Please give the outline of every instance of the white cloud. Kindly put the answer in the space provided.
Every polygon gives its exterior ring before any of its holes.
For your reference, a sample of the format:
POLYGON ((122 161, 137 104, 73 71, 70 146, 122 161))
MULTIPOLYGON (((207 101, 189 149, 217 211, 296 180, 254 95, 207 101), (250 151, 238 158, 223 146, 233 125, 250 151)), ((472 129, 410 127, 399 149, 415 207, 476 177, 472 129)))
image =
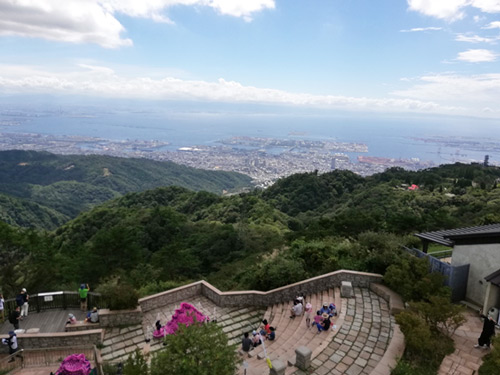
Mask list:
POLYGON ((407 0, 410 10, 416 11, 425 14, 425 15, 447 20, 452 21, 460 19, 464 17, 465 13, 463 12, 463 8, 469 4, 469 0, 407 0))
MULTIPOLYGON (((441 105, 445 104, 468 108, 467 112, 477 115, 486 114, 483 108, 497 108, 500 101, 500 74, 487 74, 466 76, 450 73, 446 74, 437 74, 420 77, 417 83, 405 90, 394 91, 392 94, 400 97, 409 98, 416 100, 428 100, 441 105)), ((500 110, 495 112, 500 116, 500 110)))
POLYGON ((173 23, 165 13, 170 8, 174 6, 203 6, 212 8, 221 14, 242 18, 247 22, 251 21, 254 13, 267 9, 272 9, 276 6, 274 0, 21 0, 0 0, 0 35, 14 35, 75 43, 94 43, 106 48, 115 48, 132 45, 132 41, 120 35, 126 30, 114 16, 118 13, 133 17, 147 18, 157 22, 173 23))
POLYGON ((25 37, 38 37, 50 40, 77 43, 95 43, 107 48, 113 48, 132 45, 132 40, 121 38, 120 34, 124 31, 123 27, 110 12, 103 8, 95 1, 73 0, 30 0, 18 1, 9 0, 0 2, 0 35, 17 35, 25 37))
POLYGON ((410 10, 419 12, 425 15, 434 17, 450 21, 455 21, 465 17, 465 8, 471 6, 476 8, 485 13, 500 13, 500 0, 407 0, 410 10))
POLYGON ((458 53, 457 60, 476 63, 481 62, 492 62, 496 60, 498 56, 497 54, 489 50, 481 49, 471 49, 458 53))
POLYGON ((500 13, 500 0, 471 0, 471 5, 475 7, 480 9, 482 11, 488 13, 500 13))
POLYGON ((351 97, 336 95, 315 95, 304 93, 295 93, 274 89, 245 86, 238 82, 221 79, 215 82, 186 80, 170 77, 155 79, 148 77, 135 77, 129 78, 120 75, 110 68, 93 65, 80 64, 79 69, 66 72, 54 72, 41 70, 35 67, 0 65, 0 91, 11 94, 16 93, 49 93, 86 95, 119 98, 133 98, 179 100, 194 100, 237 103, 258 103, 360 111, 446 113, 456 113, 457 109, 447 105, 441 105, 425 100, 416 100, 409 98, 375 98, 351 97))
POLYGON ((252 20, 252 13, 260 11, 266 9, 274 9, 275 5, 274 0, 242 0, 238 1, 232 0, 209 0, 208 5, 214 8, 220 12, 220 13, 237 17, 243 17, 247 22, 252 20))
POLYGON ((440 27, 426 27, 424 28, 414 28, 410 29, 400 30, 400 32, 414 32, 431 31, 438 31, 443 29, 440 27))
POLYGON ((253 13, 261 11, 265 9, 275 9, 275 0, 143 0, 139 1, 135 0, 102 0, 103 6, 111 11, 126 14, 133 17, 149 18, 161 22, 172 22, 164 13, 166 9, 176 6, 207 6, 216 10, 221 14, 244 18, 247 21, 251 21, 253 13))
POLYGON ((457 41, 472 43, 493 43, 500 39, 498 37, 491 38, 487 37, 483 37, 476 35, 475 35, 458 34, 455 39, 457 41))
POLYGON ((500 30, 500 21, 494 21, 483 27, 483 29, 494 29, 499 28, 500 30))

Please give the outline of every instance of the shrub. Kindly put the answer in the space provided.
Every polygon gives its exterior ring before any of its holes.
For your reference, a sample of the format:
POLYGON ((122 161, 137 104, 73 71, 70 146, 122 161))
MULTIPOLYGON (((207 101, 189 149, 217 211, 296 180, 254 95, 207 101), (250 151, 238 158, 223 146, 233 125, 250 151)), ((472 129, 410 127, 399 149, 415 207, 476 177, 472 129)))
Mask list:
POLYGON ((144 285, 139 289, 138 293, 140 297, 148 296, 166 291, 172 289, 185 285, 190 283, 192 281, 178 281, 169 280, 165 281, 156 281, 150 282, 144 285))
POLYGON ((135 349, 137 350, 131 355, 130 355, 125 363, 123 371, 123 375, 148 375, 149 371, 148 365, 146 360, 142 353, 139 349, 135 349))
POLYGON ((400 360, 399 360, 395 368, 391 371, 391 375, 429 375, 429 369, 423 368, 425 369, 415 367, 409 362, 402 359, 400 360))
POLYGON ((478 372, 479 375, 498 375, 500 372, 500 337, 495 337, 492 341, 493 347, 492 351, 487 355, 483 358, 483 362, 478 372))
POLYGON ((122 282, 119 277, 114 277, 103 283, 97 288, 97 292, 101 293, 103 300, 107 303, 109 310, 118 310, 135 309, 138 304, 138 292, 129 284, 122 282))
POLYGON ((388 267, 384 277, 384 283, 402 296, 405 301, 415 301, 428 300, 432 296, 438 296, 449 297, 451 293, 449 288, 443 286, 444 278, 440 273, 428 273, 429 265, 427 258, 417 258, 408 254, 403 253, 394 264, 388 267))
POLYGON ((451 303, 451 301, 445 297, 435 296, 429 298, 429 302, 415 302, 410 304, 412 310, 413 310, 424 319, 432 331, 436 332, 438 331, 450 337, 456 330, 460 326, 467 320, 463 315, 465 307, 451 303))
POLYGON ((432 369, 436 372, 443 358, 454 351, 454 344, 452 339, 438 331, 432 331, 430 327, 423 318, 413 311, 404 311, 396 316, 396 320, 405 336, 406 349, 405 352, 405 359, 409 360, 415 366, 432 369))
POLYGON ((165 338, 165 348, 159 351, 153 356, 151 364, 151 375, 184 375, 188 374, 205 375, 235 375, 239 358, 234 346, 228 345, 228 338, 217 324, 211 323, 200 324, 196 324, 188 326, 180 325, 178 330, 175 335, 167 335, 165 338))

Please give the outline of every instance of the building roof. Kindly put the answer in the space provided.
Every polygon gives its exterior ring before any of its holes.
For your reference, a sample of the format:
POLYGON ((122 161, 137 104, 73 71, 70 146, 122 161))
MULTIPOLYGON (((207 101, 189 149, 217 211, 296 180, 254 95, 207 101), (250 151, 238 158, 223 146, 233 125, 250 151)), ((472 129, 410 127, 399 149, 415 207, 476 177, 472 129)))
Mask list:
POLYGON ((415 235, 423 240, 425 240, 441 244, 443 245, 452 247, 457 241, 464 240, 468 240, 478 238, 483 238, 481 239, 489 238, 493 240, 496 238, 500 238, 500 223, 498 224, 494 224, 462 228, 438 231, 421 233, 415 235))
POLYGON ((500 269, 487 276, 485 278, 486 281, 490 282, 495 285, 500 286, 500 269))

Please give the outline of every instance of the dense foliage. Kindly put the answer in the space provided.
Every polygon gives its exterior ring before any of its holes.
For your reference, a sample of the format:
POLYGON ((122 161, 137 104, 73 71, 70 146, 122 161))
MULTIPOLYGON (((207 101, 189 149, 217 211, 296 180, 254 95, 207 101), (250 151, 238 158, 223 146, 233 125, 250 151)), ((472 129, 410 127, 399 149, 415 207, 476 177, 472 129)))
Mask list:
POLYGON ((57 155, 44 152, 26 151, 0 151, 0 220, 20 227, 32 227, 52 230, 80 213, 106 201, 130 192, 143 191, 157 187, 174 185, 188 188, 196 191, 203 190, 220 194, 225 190, 231 191, 250 187, 250 177, 241 174, 230 172, 201 170, 180 165, 170 162, 161 162, 145 159, 121 158, 97 155, 57 155))
POLYGON ((498 375, 500 368, 500 336, 492 338, 492 349, 490 353, 483 357, 483 363, 479 369, 478 372, 479 375, 498 375))
MULTIPOLYGON (((26 226, 38 226, 37 222, 51 219, 54 226, 80 211, 77 217, 51 232, 16 228, 0 222, 0 284, 6 297, 13 297, 22 286, 34 292, 64 289, 76 290, 83 281, 106 291, 120 304, 125 303, 118 298, 130 291, 134 305, 137 299, 136 290, 142 295, 163 291, 204 277, 221 289, 271 289, 306 278, 341 269, 350 269, 384 274, 384 281, 409 301, 411 309, 397 319, 406 337, 407 351, 393 374, 434 374, 442 357, 454 348, 448 334, 462 322, 460 312, 449 304, 449 291, 442 287, 442 276, 428 273, 427 261, 408 256, 402 249, 402 245, 419 246, 419 241, 411 234, 418 232, 500 222, 500 172, 499 168, 457 164, 412 173, 396 168, 364 179, 348 171, 335 171, 327 174, 305 173, 282 179, 269 189, 225 197, 204 191, 195 192, 179 186, 161 187, 143 192, 123 193, 148 187, 151 170, 138 171, 140 163, 131 159, 119 160, 117 169, 108 168, 111 158, 70 159, 64 165, 53 154, 23 154, 29 165, 12 165, 11 180, 0 164, 0 181, 4 181, 0 190, 10 194, 11 205, 24 204, 22 219, 26 226), (61 169, 79 183, 58 179, 61 169), (89 210, 96 202, 119 196, 89 210), (126 180, 126 171, 132 173, 134 184, 126 180), (102 175, 104 167, 117 178, 102 175), (408 190, 409 184, 419 184, 419 190, 408 190), (80 167, 93 162, 97 169, 80 167), (34 201, 27 205, 21 199, 28 197, 34 201), (36 200, 47 203, 48 208, 37 205, 36 200), (72 203, 74 193, 80 203, 72 203), (124 187, 129 183, 135 186, 128 190, 124 187)), ((161 374, 162 358, 159 354, 150 370, 161 374)), ((15 153, 2 164, 20 160, 15 153)), ((142 362, 138 359, 130 368, 141 368, 142 362)))
MULTIPOLYGON (((222 289, 270 289, 305 278, 345 268, 386 274, 385 281, 408 300, 418 300, 442 280, 426 273, 426 265, 413 258, 401 257, 401 245, 419 246, 413 232, 482 224, 500 221, 500 191, 497 187, 500 172, 499 168, 457 164, 416 172, 410 172, 397 168, 364 179, 347 171, 335 171, 327 174, 305 173, 282 179, 269 189, 225 197, 203 191, 197 192, 174 186, 127 194, 86 211, 53 232, 41 232, 19 229, 0 223, 0 252, 4 261, 1 266, 0 283, 6 296, 10 297, 21 287, 27 287, 32 293, 62 288, 75 289, 82 281, 96 285, 117 275, 143 295, 175 287, 203 277, 222 289), (410 191, 406 186, 412 183, 419 183, 420 190, 410 191)), ((40 165, 45 174, 40 182, 72 186, 70 182, 57 181, 51 165, 59 165, 61 159, 51 154, 20 153, 29 164, 40 165)), ((21 169, 13 181, 36 182, 27 170, 21 169)), ((92 178, 99 181, 105 159, 95 158, 99 173, 92 178)), ((4 154, 4 163, 20 161, 20 156, 4 154)), ((83 174, 82 168, 77 167, 77 159, 71 159, 75 166, 67 172, 83 174)), ((53 198, 58 205, 64 205, 64 199, 53 198)), ((130 167, 131 160, 119 161, 130 167)))

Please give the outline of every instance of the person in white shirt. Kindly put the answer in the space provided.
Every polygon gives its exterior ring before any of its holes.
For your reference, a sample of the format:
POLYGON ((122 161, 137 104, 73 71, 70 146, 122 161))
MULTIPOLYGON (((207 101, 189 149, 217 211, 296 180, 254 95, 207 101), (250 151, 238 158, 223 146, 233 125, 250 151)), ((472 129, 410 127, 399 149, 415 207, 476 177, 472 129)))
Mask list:
POLYGON ((0 293, 0 320, 3 324, 5 318, 4 315, 4 301, 3 294, 0 293))
MULTIPOLYGON (((5 339, 2 339, 2 343, 9 346, 9 354, 11 355, 17 352, 18 348, 17 337, 14 331, 10 331, 9 334, 9 338, 5 339)), ((9 362, 13 362, 15 359, 13 356, 9 361, 9 362)))
POLYGON ((303 309, 303 305, 297 299, 296 301, 295 299, 294 304, 291 310, 291 314, 290 318, 294 318, 294 317, 302 315, 303 309))

